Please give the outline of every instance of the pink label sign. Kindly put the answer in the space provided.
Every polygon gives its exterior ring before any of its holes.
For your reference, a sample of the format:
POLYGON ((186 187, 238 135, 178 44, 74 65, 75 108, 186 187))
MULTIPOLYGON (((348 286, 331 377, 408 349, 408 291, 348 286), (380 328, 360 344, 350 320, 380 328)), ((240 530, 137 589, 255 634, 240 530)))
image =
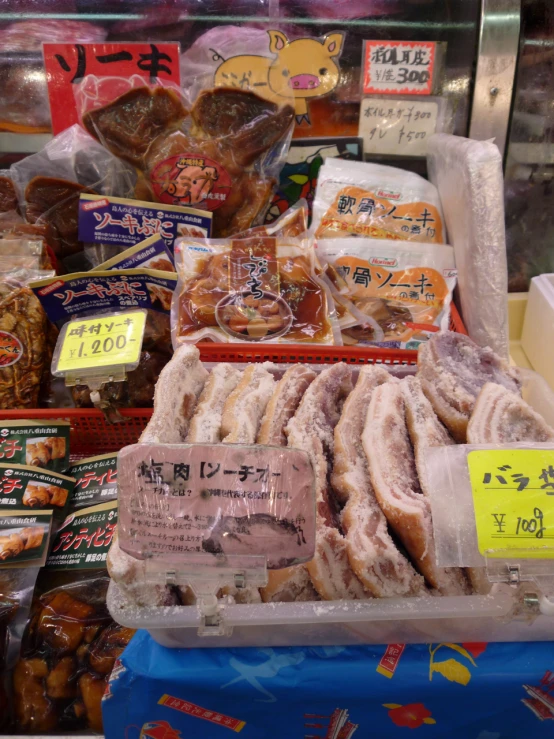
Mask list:
POLYGON ((151 556, 173 563, 196 559, 199 554, 266 556, 268 569, 277 569, 308 561, 313 557, 315 545, 315 499, 314 474, 308 455, 300 450, 260 446, 211 444, 151 444, 137 444, 120 450, 118 462, 119 503, 119 539, 121 548, 137 558, 151 556))
POLYGON ((431 95, 433 86, 433 79, 435 68, 436 42, 374 41, 365 41, 364 47, 363 94, 431 95))

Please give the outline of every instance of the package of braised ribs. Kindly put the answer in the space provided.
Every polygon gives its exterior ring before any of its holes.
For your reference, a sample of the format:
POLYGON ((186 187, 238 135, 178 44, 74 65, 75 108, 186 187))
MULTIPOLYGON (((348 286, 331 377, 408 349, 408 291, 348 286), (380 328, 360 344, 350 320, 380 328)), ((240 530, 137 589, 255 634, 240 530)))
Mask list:
POLYGON ((174 240, 180 236, 189 236, 209 239, 211 232, 212 212, 191 208, 105 196, 81 194, 79 208, 79 239, 84 245, 85 255, 93 268, 151 237, 158 235, 164 242, 172 255, 174 240))
POLYGON ((262 222, 287 152, 294 122, 294 108, 284 97, 282 104, 263 99, 254 93, 236 88, 203 89, 194 100, 187 101, 180 88, 165 86, 147 87, 143 79, 135 76, 125 80, 87 76, 78 87, 76 97, 84 128, 113 154, 134 166, 139 174, 134 196, 138 199, 192 207, 213 212, 213 237, 224 237, 236 234, 262 222), (123 93, 113 101, 107 94, 117 84, 123 93))
POLYGON ((11 165, 10 172, 26 219, 29 223, 47 227, 47 242, 51 247, 56 257, 67 271, 75 271, 89 267, 82 254, 83 246, 78 233, 79 197, 82 193, 90 194, 128 196, 133 193, 136 177, 131 167, 114 156, 89 135, 78 125, 74 125, 48 142, 42 150, 11 165))
POLYGON ((19 660, 13 672, 13 700, 16 730, 26 733, 35 733, 89 730, 102 733, 101 700, 114 663, 128 643, 134 632, 113 622, 106 607, 106 594, 109 582, 106 570, 106 557, 117 525, 117 503, 111 502, 83 509, 71 514, 62 525, 53 540, 45 567, 40 572, 35 591, 29 620, 23 636, 19 660))
POLYGON ((68 421, 53 420, 46 422, 34 420, 2 420, 0 427, 0 463, 13 464, 24 464, 58 472, 64 472, 68 469, 70 449, 69 445, 70 425, 68 421))
POLYGON ((404 170, 372 163, 360 162, 328 158, 320 169, 313 209, 312 231, 317 239, 356 237, 397 240, 441 244, 447 243, 440 198, 436 187, 417 174, 404 170))
MULTIPOLYGON (((177 275, 170 272, 142 268, 122 270, 115 269, 71 274, 37 281, 32 284, 32 289, 52 322, 60 326, 74 317, 138 308, 147 308, 147 318, 139 366, 129 374, 125 382, 106 383, 100 393, 103 401, 112 409, 123 406, 140 407, 151 407, 155 384, 161 370, 172 355, 170 324, 170 314, 173 292, 177 283, 177 275)), ((89 390, 85 385, 72 388, 73 399, 77 407, 93 407, 89 390)))
POLYGON ((98 456, 82 459, 72 465, 68 471, 69 475, 76 480, 70 504, 70 509, 74 510, 104 502, 116 500, 118 492, 117 487, 117 454, 106 454, 98 456))
POLYGON ((179 278, 172 305, 172 335, 174 346, 208 340, 219 342, 264 342, 330 344, 340 343, 340 332, 337 327, 333 300, 326 284, 318 277, 313 242, 311 238, 278 238, 266 236, 255 236, 250 238, 203 241, 180 239, 176 245, 176 265, 179 278))
POLYGON ((91 271, 96 272, 106 270, 116 270, 136 269, 140 267, 144 267, 154 270, 171 272, 175 272, 174 261, 173 255, 169 251, 167 245, 160 235, 155 235, 135 245, 102 263, 91 271))
POLYGON ((395 348, 415 349, 435 333, 448 330, 452 297, 457 278, 453 248, 449 246, 422 243, 408 244, 383 240, 360 239, 320 239, 317 246, 317 254, 333 287, 333 295, 350 320, 341 324, 342 336, 344 345, 373 344, 395 348))

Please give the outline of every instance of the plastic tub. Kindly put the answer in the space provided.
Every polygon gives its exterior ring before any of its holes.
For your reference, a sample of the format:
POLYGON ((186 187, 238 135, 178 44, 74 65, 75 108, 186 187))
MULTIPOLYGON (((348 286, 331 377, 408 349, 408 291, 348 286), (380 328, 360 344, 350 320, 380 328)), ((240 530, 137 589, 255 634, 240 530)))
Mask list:
MULTIPOLYGON (((534 641, 549 640, 554 637, 554 616, 541 613, 540 592, 533 582, 521 583, 517 586, 498 584, 490 595, 380 599, 302 603, 275 603, 244 605, 223 605, 221 613, 227 632, 224 636, 198 635, 203 619, 197 606, 153 607, 140 608, 129 604, 112 580, 108 591, 107 604, 113 618, 124 626, 147 629, 155 640, 167 647, 277 646, 300 645, 340 645, 353 644, 494 641, 534 641)), ((523 396, 554 426, 554 396, 543 379, 534 372, 524 371, 523 396)), ((391 366, 392 373, 402 376, 416 372, 414 366, 391 366)))

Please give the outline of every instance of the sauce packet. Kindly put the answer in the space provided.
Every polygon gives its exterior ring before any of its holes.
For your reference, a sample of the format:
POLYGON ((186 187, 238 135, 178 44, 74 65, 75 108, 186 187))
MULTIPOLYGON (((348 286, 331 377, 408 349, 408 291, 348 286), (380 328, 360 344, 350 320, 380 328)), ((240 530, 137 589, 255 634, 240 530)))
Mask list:
POLYGON ((430 244, 403 244, 371 239, 322 239, 317 246, 317 254, 331 282, 337 298, 357 320, 355 325, 341 326, 344 345, 370 344, 395 348, 415 349, 435 332, 448 330, 452 297, 457 277, 453 247, 430 244))
POLYGON ((414 173, 396 168, 369 163, 330 158, 326 160, 320 170, 313 210, 312 231, 317 239, 330 238, 359 237, 410 241, 440 244, 446 243, 444 221, 438 191, 431 183, 414 173))

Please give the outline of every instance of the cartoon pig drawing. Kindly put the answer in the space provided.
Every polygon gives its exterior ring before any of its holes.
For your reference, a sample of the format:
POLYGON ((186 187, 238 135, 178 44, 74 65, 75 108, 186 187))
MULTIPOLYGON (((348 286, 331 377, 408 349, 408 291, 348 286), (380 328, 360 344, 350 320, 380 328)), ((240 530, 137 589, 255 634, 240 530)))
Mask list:
POLYGON ((209 166, 200 166, 182 165, 177 162, 176 171, 171 177, 171 181, 167 186, 166 191, 177 200, 183 203, 188 203, 192 205, 197 204, 205 200, 208 195, 211 191, 218 176, 215 167, 209 166))
POLYGON ((343 33, 332 33, 320 39, 314 38, 303 38, 290 41, 282 31, 271 30, 267 32, 270 38, 269 50, 275 58, 250 55, 235 56, 223 62, 216 70, 214 81, 215 86, 228 86, 251 90, 267 98, 273 99, 294 97, 297 123, 310 122, 307 103, 310 98, 321 97, 333 91, 338 84, 340 75, 338 59, 342 50, 344 38, 343 33))

